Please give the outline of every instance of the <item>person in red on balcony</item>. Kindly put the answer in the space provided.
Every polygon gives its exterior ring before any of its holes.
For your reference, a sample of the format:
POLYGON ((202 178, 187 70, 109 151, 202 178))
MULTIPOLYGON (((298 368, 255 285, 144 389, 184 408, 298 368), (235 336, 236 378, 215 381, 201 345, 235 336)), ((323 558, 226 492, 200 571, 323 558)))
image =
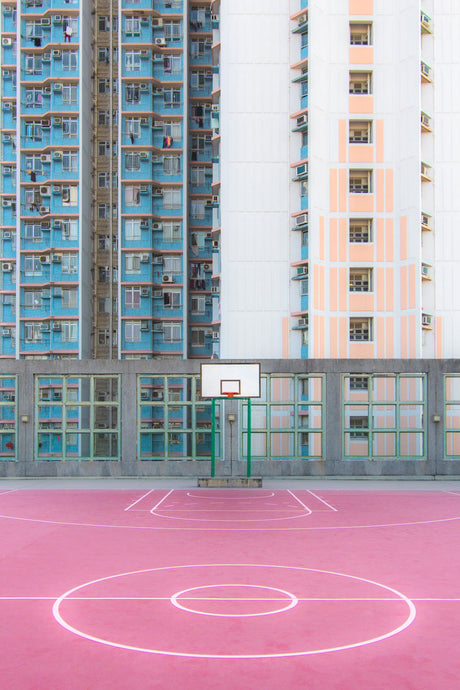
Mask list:
POLYGON ((71 38, 73 33, 73 31, 70 25, 68 23, 65 27, 64 32, 64 41, 67 42, 65 41, 71 42, 71 38))

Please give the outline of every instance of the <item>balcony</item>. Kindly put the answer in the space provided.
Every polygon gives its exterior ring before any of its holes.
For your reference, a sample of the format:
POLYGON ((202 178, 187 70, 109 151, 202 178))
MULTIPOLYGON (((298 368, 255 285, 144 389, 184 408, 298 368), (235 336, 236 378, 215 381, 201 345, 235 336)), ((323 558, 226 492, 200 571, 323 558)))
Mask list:
POLYGON ((422 83, 431 83, 432 81, 432 71, 430 67, 423 61, 421 61, 421 77, 422 83))
POLYGON ((422 35, 425 34, 431 34, 432 32, 432 22, 431 17, 424 12, 422 10, 420 19, 421 23, 421 31, 422 35))
POLYGON ((422 133, 427 133, 432 132, 432 118, 424 112, 422 110, 421 115, 421 129, 422 133))
POLYGON ((431 231, 432 229, 431 222, 431 217, 428 213, 422 212, 421 217, 421 227, 422 231, 431 231))
POLYGON ((421 178, 422 182, 430 182, 433 180, 431 171, 432 169, 430 165, 422 161, 421 164, 421 178))

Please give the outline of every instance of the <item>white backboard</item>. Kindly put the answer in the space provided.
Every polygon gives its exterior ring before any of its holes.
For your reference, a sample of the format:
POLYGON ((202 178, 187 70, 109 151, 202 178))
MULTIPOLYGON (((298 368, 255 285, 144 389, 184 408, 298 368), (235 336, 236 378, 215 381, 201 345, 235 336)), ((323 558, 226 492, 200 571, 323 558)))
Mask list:
POLYGON ((204 398, 224 398, 228 397, 243 398, 255 398, 260 397, 260 363, 248 363, 235 364, 213 363, 201 363, 201 396, 204 398))

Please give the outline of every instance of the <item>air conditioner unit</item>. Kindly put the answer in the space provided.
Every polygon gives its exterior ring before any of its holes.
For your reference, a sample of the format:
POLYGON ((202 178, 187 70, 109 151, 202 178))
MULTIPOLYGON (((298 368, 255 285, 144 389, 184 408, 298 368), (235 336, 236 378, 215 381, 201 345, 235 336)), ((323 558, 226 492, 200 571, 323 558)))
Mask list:
POLYGON ((211 21, 214 22, 218 22, 219 20, 219 15, 217 14, 212 14, 211 17, 211 21))
POLYGON ((140 293, 142 298, 143 297, 149 297, 150 293, 150 289, 147 287, 142 287, 140 293))
POLYGON ((161 256, 154 256, 153 259, 152 263, 154 264, 158 264, 162 265, 163 263, 163 257, 161 256))
POLYGON ((212 286, 211 291, 211 292, 215 294, 218 293, 219 293, 219 287, 217 286, 212 286))
POLYGON ((53 159, 56 160, 60 160, 62 157, 62 153, 61 151, 55 150, 52 155, 53 159))
POLYGON ((163 196, 163 189, 161 188, 155 188, 153 192, 155 196, 156 195, 159 196, 163 196))
POLYGON ((5 207, 11 207, 12 203, 11 199, 4 198, 3 200, 2 198, 2 206, 5 207))
POLYGON ((143 49, 140 51, 140 55, 143 57, 148 57, 150 55, 150 51, 145 49, 143 49))
MULTIPOLYGON (((53 120, 53 125, 56 126, 62 126, 62 118, 60 117, 54 117, 53 120)), ((55 87, 57 86, 61 87, 61 85, 57 85, 56 83, 55 87)))
POLYGON ((53 185, 52 192, 53 190, 53 194, 61 194, 62 190, 61 185, 53 185))
POLYGON ((220 335, 218 331, 213 331, 212 336, 212 337, 214 340, 218 340, 219 339, 219 335, 220 335))
POLYGON ((44 95, 48 95, 51 94, 51 87, 49 86, 44 86, 42 91, 44 95))
POLYGON ((154 18, 152 22, 152 25, 156 27, 163 27, 163 19, 161 18, 154 18))
POLYGON ((149 124, 149 118, 148 118, 142 117, 144 118, 140 118, 140 122, 141 126, 145 126, 149 124))
POLYGON ((60 15, 54 15, 53 18, 53 22, 57 24, 63 23, 62 22, 62 16, 60 15))
POLYGON ((297 226, 304 225, 308 224, 308 214, 304 213, 297 216, 295 220, 296 220, 296 224, 297 226))
POLYGON ((428 226, 429 226, 430 220, 429 216, 425 214, 422 214, 422 221, 421 221, 423 225, 428 226))
POLYGON ((297 275, 300 276, 304 275, 308 275, 308 266, 300 266, 298 267, 297 268, 297 275))
POLYGON ((206 199, 205 204, 208 208, 209 207, 213 206, 213 203, 212 198, 207 198, 209 199, 206 199))
POLYGON ((12 331, 11 328, 2 328, 2 336, 3 336, 7 337, 12 335, 12 331))
POLYGON ((2 108, 4 111, 11 110, 12 108, 12 103, 7 101, 4 101, 2 104, 2 108))
POLYGON ((43 196, 50 196, 51 192, 51 187, 49 186, 40 186, 40 194, 43 196))
POLYGON ((148 160, 149 156, 148 152, 144 151, 140 152, 139 156, 141 160, 148 160))
POLYGON ((12 39, 7 37, 3 37, 2 40, 2 46, 11 46, 12 44, 12 39))
POLYGON ((42 56, 42 62, 50 62, 51 58, 51 54, 49 53, 44 53, 42 56))
POLYGON ((48 332, 50 330, 50 326, 49 323, 41 323, 40 326, 40 331, 44 332, 48 332))
POLYGON ((214 112, 219 112, 219 104, 212 104, 211 110, 214 112))
POLYGON ((42 128, 48 128, 52 125, 51 124, 50 120, 46 119, 44 119, 41 124, 42 128))
MULTIPOLYGON (((163 399, 163 393, 164 392, 155 390, 153 391, 152 392, 152 399, 163 399)), ((160 326, 162 325, 160 324, 159 324, 160 326)), ((156 328, 155 330, 157 330, 156 328)), ((159 328, 158 330, 160 330, 159 328)))
POLYGON ((2 139, 3 143, 7 143, 11 142, 12 138, 11 135, 7 134, 3 134, 2 139))
POLYGON ((44 163, 49 163, 51 160, 51 156, 48 154, 42 154, 40 157, 41 162, 44 163))
POLYGON ((149 322, 147 321, 141 321, 141 325, 140 330, 143 331, 148 331, 149 329, 149 322))
MULTIPOLYGON (((62 287, 55 287, 54 290, 54 297, 62 297, 62 287)), ((60 322, 55 322, 55 324, 58 323, 60 322)))
MULTIPOLYGON (((54 321, 53 324, 53 330, 56 331, 61 331, 61 329, 62 327, 60 322, 58 321, 54 321)), ((62 295, 62 291, 61 289, 61 293, 62 295)))
POLYGON ((49 207, 44 206, 40 206, 39 211, 39 212, 41 215, 48 214, 50 211, 49 207))
POLYGON ((3 264, 2 262, 2 271, 7 272, 9 272, 13 270, 13 264, 8 262, 4 262, 3 264))
POLYGON ((140 86, 140 90, 144 92, 149 91, 149 87, 148 83, 141 83, 140 86))
POLYGON ((2 77, 7 78, 11 77, 11 72, 8 70, 4 69, 3 71, 2 69, 2 77))
POLYGON ((53 255, 52 259, 53 263, 61 263, 62 259, 62 253, 53 253, 53 255))
POLYGON ((11 166, 4 166, 3 169, 3 174, 6 175, 11 175, 13 170, 11 166))
POLYGON ((49 256, 47 255, 41 255, 39 258, 40 263, 43 264, 49 264, 50 260, 49 256))
POLYGON ((165 283, 172 282, 172 276, 169 274, 163 274, 162 277, 162 282, 165 283))
POLYGON ((50 26, 51 24, 51 18, 49 17, 45 17, 41 19, 40 24, 43 26, 50 26))
POLYGON ((219 241, 217 240, 213 240, 212 245, 213 249, 218 249, 219 247, 219 241))
POLYGON ((429 328, 432 324, 432 316, 427 314, 422 314, 422 326, 429 326, 429 328))
POLYGON ((219 202, 219 196, 217 195, 213 195, 212 199, 213 203, 214 204, 218 204, 219 202))
POLYGON ((141 17, 140 23, 142 24, 140 25, 149 25, 149 18, 147 17, 141 17))
POLYGON ((62 55, 61 51, 57 49, 53 49, 52 52, 52 57, 57 58, 55 59, 60 59, 62 55))
POLYGON ((309 115, 305 114, 298 117, 297 116, 296 122, 296 126, 299 127, 303 126, 307 124, 308 124, 308 116, 309 115))
MULTIPOLYGON (((154 290, 153 293, 153 297, 156 298, 162 298, 163 296, 163 291, 161 290, 154 290)), ((155 328, 154 329, 155 331, 155 328)))
POLYGON ((10 240, 12 237, 12 233, 8 231, 3 231, 2 236, 3 239, 6 240, 10 240))
POLYGON ((211 265, 209 264, 203 264, 203 270, 206 271, 210 271, 211 269, 211 265))
POLYGON ((301 318, 299 319, 298 320, 298 327, 302 328, 304 327, 308 327, 308 318, 301 318))
MULTIPOLYGON (((62 84, 58 82, 57 82, 53 84, 53 90, 54 92, 58 92, 62 91, 62 84)), ((60 118, 54 118, 54 124, 61 124, 60 120, 62 119, 60 118), (59 120, 59 122, 56 121, 59 120)))
POLYGON ((161 38, 159 37, 155 39, 155 45, 160 47, 164 47, 166 46, 166 42, 164 38, 161 38))
POLYGON ((149 225, 149 221, 147 220, 142 220, 140 223, 140 228, 143 229, 148 229, 149 225))
POLYGON ((144 263, 148 263, 150 259, 150 255, 147 253, 143 253, 145 254, 141 254, 140 259, 141 262, 144 263))
POLYGON ((149 187, 146 185, 141 185, 139 188, 140 195, 141 194, 148 194, 149 190, 149 187))
POLYGON ((308 174, 308 164, 306 163, 296 167, 296 175, 298 176, 302 176, 308 174))

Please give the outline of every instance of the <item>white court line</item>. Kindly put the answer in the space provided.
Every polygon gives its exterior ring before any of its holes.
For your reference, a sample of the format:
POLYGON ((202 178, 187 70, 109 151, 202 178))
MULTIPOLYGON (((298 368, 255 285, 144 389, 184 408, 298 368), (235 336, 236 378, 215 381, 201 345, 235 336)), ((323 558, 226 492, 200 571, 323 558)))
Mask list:
POLYGON ((290 495, 297 501, 300 503, 305 510, 308 515, 312 515, 312 511, 299 499, 293 494, 291 490, 287 490, 290 495))
MULTIPOLYGON (((380 602, 403 601, 398 597, 305 597, 295 596, 299 602, 380 602)), ((81 597, 66 597, 65 601, 170 601, 171 597, 125 597, 121 596, 111 597, 81 597)), ((244 602, 261 601, 286 601, 286 599, 274 597, 264 598, 258 597, 244 598, 222 597, 183 597, 184 599, 192 601, 208 601, 212 602, 229 601, 240 601, 244 602)), ((46 596, 0 596, 0 601, 55 601, 58 597, 46 596)), ((460 597, 454 598, 449 598, 407 597, 414 602, 460 602, 460 597)))
POLYGON ((125 512, 129 510, 138 503, 149 495, 155 490, 153 489, 152 489, 138 499, 133 503, 131 505, 124 509, 125 512))
POLYGON ((318 500, 324 504, 333 511, 338 513, 338 509, 337 509, 318 496, 312 491, 311 490, 307 490, 309 494, 311 494, 314 498, 318 500))
POLYGON ((150 511, 151 514, 154 514, 155 511, 159 506, 174 490, 175 489, 171 489, 153 508, 150 511))
POLYGON ((20 490, 18 489, 11 489, 4 491, 0 492, 0 496, 12 493, 17 492, 20 490))

